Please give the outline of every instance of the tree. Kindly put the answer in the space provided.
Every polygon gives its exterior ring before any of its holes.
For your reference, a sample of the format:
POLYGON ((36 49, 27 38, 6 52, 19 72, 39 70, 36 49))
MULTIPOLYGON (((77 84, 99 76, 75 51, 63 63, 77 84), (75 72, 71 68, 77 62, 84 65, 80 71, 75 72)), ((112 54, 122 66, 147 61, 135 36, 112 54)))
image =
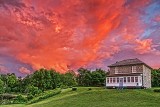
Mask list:
POLYGON ((79 70, 78 68, 78 73, 79 73, 77 78, 78 82, 79 85, 82 86, 104 86, 106 76, 106 72, 105 71, 100 69, 96 69, 95 71, 90 71, 86 69, 82 68, 80 68, 79 70))
POLYGON ((43 68, 37 71, 32 74, 31 78, 33 85, 37 87, 43 91, 49 89, 55 89, 60 81, 61 81, 60 78, 60 74, 54 70, 52 69, 50 70, 44 69, 43 68))
POLYGON ((151 74, 152 78, 152 86, 155 87, 160 87, 160 69, 156 69, 152 70, 151 74))
POLYGON ((95 86, 104 86, 105 82, 106 76, 107 75, 105 71, 100 69, 96 69, 96 70, 92 72, 92 85, 95 86))
POLYGON ((92 79, 91 75, 91 71, 88 70, 83 68, 79 68, 81 69, 78 69, 78 74, 79 72, 78 76, 77 80, 78 78, 78 84, 81 86, 90 86, 91 84, 91 79, 92 79))
POLYGON ((77 85, 76 79, 76 75, 75 75, 74 71, 70 71, 66 72, 66 73, 61 75, 62 84, 66 86, 73 86, 77 85))
POLYGON ((7 92, 14 91, 15 92, 14 88, 15 88, 18 82, 18 80, 15 74, 13 73, 11 74, 7 74, 6 79, 6 83, 7 85, 6 90, 7 92))
POLYGON ((4 83, 0 78, 0 94, 4 93, 5 89, 4 91, 4 83))

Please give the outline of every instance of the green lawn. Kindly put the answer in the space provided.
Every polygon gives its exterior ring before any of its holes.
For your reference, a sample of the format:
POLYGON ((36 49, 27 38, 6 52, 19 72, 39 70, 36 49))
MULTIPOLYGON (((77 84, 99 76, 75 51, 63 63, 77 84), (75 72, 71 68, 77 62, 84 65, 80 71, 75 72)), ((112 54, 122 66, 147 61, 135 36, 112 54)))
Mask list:
POLYGON ((78 90, 76 91, 71 91, 71 89, 66 89, 61 91, 63 92, 53 97, 47 99, 43 101, 29 105, 18 104, 16 105, 6 105, 1 107, 159 107, 160 101, 160 93, 154 93, 151 89, 149 90, 135 90, 137 89, 131 90, 120 90, 122 91, 110 89, 96 88, 92 88, 92 90, 88 91, 88 88, 78 88, 78 90))

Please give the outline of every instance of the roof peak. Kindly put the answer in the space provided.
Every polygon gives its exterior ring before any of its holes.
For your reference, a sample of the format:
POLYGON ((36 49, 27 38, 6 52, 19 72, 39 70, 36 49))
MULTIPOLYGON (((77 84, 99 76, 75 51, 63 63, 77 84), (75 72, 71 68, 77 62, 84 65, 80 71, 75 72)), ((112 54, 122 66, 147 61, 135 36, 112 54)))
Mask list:
POLYGON ((146 64, 137 58, 133 58, 131 59, 126 59, 119 61, 115 61, 117 62, 113 64, 108 67, 115 66, 120 66, 125 65, 129 65, 142 64, 146 64))
POLYGON ((121 66, 132 65, 136 65, 143 64, 152 69, 152 68, 142 61, 140 59, 136 58, 131 58, 133 59, 126 59, 119 61, 115 62, 117 63, 112 64, 109 66, 107 67, 112 67, 121 66))

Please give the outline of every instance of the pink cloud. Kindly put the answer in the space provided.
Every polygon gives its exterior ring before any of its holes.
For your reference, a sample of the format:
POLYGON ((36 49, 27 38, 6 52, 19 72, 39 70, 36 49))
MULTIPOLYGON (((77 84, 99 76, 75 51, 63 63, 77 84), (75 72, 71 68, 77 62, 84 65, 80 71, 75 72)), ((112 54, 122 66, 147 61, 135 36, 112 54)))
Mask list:
POLYGON ((30 74, 31 72, 31 71, 24 67, 20 67, 22 68, 19 68, 19 71, 24 74, 30 74))
POLYGON ((0 72, 3 73, 8 73, 9 72, 7 68, 7 67, 0 65, 0 72))
POLYGON ((160 22, 160 15, 157 15, 154 19, 154 21, 159 22, 160 22))
MULTIPOLYGON (((34 69, 38 69, 42 67, 49 68, 53 68, 60 72, 64 72, 68 70, 68 66, 73 68, 82 66, 86 66, 95 61, 97 61, 100 66, 104 59, 111 58, 127 45, 134 50, 135 44, 136 46, 135 50, 141 54, 147 53, 152 50, 152 40, 139 40, 139 36, 143 33, 146 27, 142 20, 141 21, 141 16, 143 13, 142 9, 150 3, 150 0, 135 0, 128 4, 126 4, 126 0, 117 0, 116 2, 112 0, 85 0, 87 1, 79 0, 68 0, 70 1, 62 0, 34 0, 36 1, 27 0, 23 1, 13 0, 15 2, 10 2, 8 1, 3 3, 7 9, 3 8, 0 11, 0 48, 4 47, 3 53, 8 54, 14 56, 19 60, 24 63, 30 64, 34 69)), ((23 73, 31 73, 26 68, 22 67, 19 71, 23 73)))
POLYGON ((136 43, 137 43, 137 47, 135 49, 138 53, 142 54, 151 52, 152 48, 152 39, 138 40, 137 38, 136 43))

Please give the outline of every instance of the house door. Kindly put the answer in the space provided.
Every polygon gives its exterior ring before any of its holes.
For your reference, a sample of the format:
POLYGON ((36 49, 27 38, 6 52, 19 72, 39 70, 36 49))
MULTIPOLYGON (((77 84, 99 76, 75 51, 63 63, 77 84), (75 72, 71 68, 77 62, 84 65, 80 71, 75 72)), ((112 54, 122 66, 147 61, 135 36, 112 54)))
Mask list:
POLYGON ((123 87, 123 82, 124 80, 122 76, 120 79, 119 86, 122 87, 123 87))

